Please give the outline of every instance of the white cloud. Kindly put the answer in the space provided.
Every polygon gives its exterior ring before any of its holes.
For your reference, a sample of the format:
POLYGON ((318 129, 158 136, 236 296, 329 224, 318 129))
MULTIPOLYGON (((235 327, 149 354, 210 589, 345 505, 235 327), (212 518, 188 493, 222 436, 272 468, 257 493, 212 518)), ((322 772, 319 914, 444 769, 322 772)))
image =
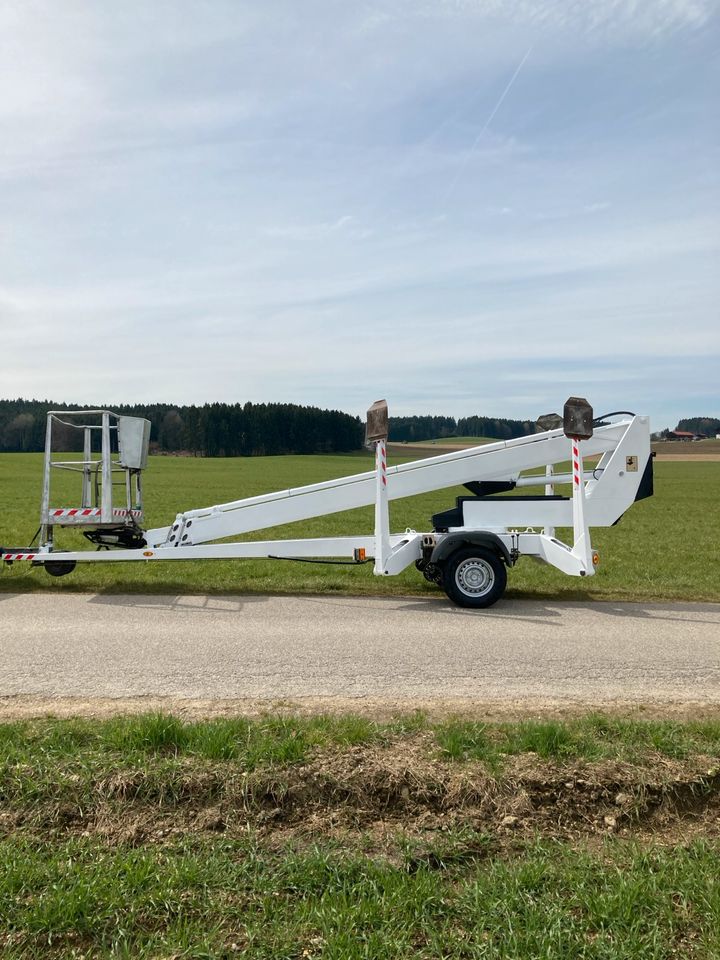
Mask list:
POLYGON ((427 16, 439 7, 446 12, 459 16, 470 14, 483 18, 498 17, 524 23, 591 33, 598 30, 606 36, 627 38, 628 34, 654 36, 685 27, 697 28, 705 24, 717 8, 714 0, 445 0, 440 4, 420 4, 421 8, 427 16))

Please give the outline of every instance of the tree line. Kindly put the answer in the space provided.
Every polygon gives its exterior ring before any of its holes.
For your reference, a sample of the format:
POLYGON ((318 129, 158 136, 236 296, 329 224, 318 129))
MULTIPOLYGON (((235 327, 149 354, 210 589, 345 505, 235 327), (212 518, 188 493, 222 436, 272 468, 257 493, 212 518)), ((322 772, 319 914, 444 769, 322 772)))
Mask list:
POLYGON ((394 442, 415 442, 424 440, 447 439, 458 436, 485 437, 501 440, 511 439, 536 433, 538 429, 534 421, 502 418, 492 418, 476 415, 457 419, 446 416, 421 416, 391 417, 389 425, 389 441, 394 442))
MULTIPOLYGON (((151 448, 154 452, 185 453, 211 457, 347 452, 361 449, 364 441, 364 426, 360 419, 340 411, 290 404, 248 402, 244 404, 213 403, 202 405, 178 406, 167 404, 114 405, 114 411, 123 415, 143 417, 151 421, 151 448)), ((389 438, 391 442, 414 442, 465 436, 474 436, 505 440, 533 434, 538 429, 533 421, 473 416, 459 418, 427 415, 390 417, 389 438)), ((43 451, 46 413, 51 409, 80 410, 93 408, 86 405, 62 404, 44 400, 0 400, 0 452, 43 451)), ((79 433, 55 429, 57 449, 78 449, 79 433)), ((702 423, 707 427, 700 432, 711 433, 711 418, 697 418, 680 424, 702 423)), ((698 429, 690 425, 681 429, 698 429)))
MULTIPOLYGON (((263 403, 248 403, 242 404, 215 403, 202 405, 176 406, 167 404, 113 405, 112 409, 119 414, 146 418, 151 421, 150 448, 155 452, 186 452, 193 455, 213 457, 347 452, 361 448, 364 440, 364 427, 359 418, 339 411, 291 404, 263 403)), ((0 400, 0 452, 27 452, 44 450, 45 423, 48 410, 70 410, 99 409, 93 406, 57 403, 46 400, 18 400, 0 400)), ((57 449, 73 450, 82 448, 79 431, 54 429, 57 449)))
POLYGON ((720 431, 720 419, 711 417, 694 417, 680 420, 676 429, 680 431, 692 432, 696 434, 702 434, 709 437, 715 437, 720 431))

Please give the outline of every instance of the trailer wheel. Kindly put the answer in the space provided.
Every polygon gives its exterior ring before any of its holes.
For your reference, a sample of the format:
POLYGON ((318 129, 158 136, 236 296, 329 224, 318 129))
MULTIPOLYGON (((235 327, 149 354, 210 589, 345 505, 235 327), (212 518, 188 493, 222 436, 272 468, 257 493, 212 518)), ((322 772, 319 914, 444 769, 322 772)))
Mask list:
POLYGON ((498 554, 489 549, 476 546, 470 546, 457 550, 444 562, 443 585, 448 598, 460 606, 474 608, 485 608, 494 604, 504 593, 507 582, 507 574, 505 564, 498 554))
POLYGON ((56 577, 61 577, 70 574, 76 568, 76 561, 47 561, 42 564, 45 568, 45 572, 51 576, 56 577))

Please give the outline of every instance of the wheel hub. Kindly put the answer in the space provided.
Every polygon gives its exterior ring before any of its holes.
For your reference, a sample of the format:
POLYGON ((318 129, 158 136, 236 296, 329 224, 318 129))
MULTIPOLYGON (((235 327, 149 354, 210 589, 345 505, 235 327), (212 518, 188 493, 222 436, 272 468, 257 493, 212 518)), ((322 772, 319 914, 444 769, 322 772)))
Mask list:
POLYGON ((476 596, 483 594, 492 588, 495 579, 493 571, 489 564, 478 558, 470 558, 461 563, 458 567, 456 573, 456 581, 460 590, 469 595, 476 596))

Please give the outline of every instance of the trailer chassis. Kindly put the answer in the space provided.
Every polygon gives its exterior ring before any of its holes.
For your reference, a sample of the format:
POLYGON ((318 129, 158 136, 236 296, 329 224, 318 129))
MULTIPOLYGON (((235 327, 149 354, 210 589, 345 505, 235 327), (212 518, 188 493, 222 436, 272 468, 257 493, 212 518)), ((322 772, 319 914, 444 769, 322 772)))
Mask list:
MULTIPOLYGON (((140 527, 141 504, 129 505, 126 513, 112 509, 111 474, 124 469, 139 489, 139 472, 147 454, 139 449, 111 464, 110 441, 103 435, 101 460, 92 464, 87 438, 82 462, 84 508, 51 508, 49 490, 50 444, 48 440, 42 512, 44 538, 37 549, 2 548, 0 556, 7 563, 25 560, 55 576, 67 575, 79 563, 158 562, 268 558, 276 560, 357 564, 373 562, 376 576, 394 576, 414 563, 426 579, 443 587, 450 599, 460 606, 483 608, 494 604, 505 591, 508 570, 523 556, 534 557, 572 576, 593 576, 600 557, 591 545, 590 526, 612 526, 633 502, 653 493, 648 418, 628 414, 618 421, 595 426, 588 402, 571 397, 566 405, 563 425, 531 436, 484 445, 388 468, 386 448, 388 429, 387 405, 381 400, 368 410, 368 444, 375 448, 374 471, 182 513, 167 527, 145 530, 140 527), (216 543, 221 538, 375 503, 374 532, 355 536, 216 543), (455 509, 433 516, 433 531, 390 533, 389 500, 463 483, 476 495, 458 498, 455 509), (73 526, 90 525, 97 552, 56 550, 52 525, 73 526), (89 503, 88 477, 93 470, 111 478, 97 494, 103 500, 95 518, 89 503), (573 528, 572 544, 565 543, 556 536, 556 527, 573 528), (544 487, 543 495, 517 495, 525 487, 544 487), (601 458, 590 470, 584 470, 583 455, 601 458), (556 486, 572 485, 571 497, 558 496, 556 486), (558 474, 557 464, 570 459, 571 471, 558 474), (527 475, 528 470, 545 467, 541 475, 527 475)), ((145 428, 118 422, 118 432, 135 439, 145 428)), ((99 410, 104 427, 113 415, 99 410)))

